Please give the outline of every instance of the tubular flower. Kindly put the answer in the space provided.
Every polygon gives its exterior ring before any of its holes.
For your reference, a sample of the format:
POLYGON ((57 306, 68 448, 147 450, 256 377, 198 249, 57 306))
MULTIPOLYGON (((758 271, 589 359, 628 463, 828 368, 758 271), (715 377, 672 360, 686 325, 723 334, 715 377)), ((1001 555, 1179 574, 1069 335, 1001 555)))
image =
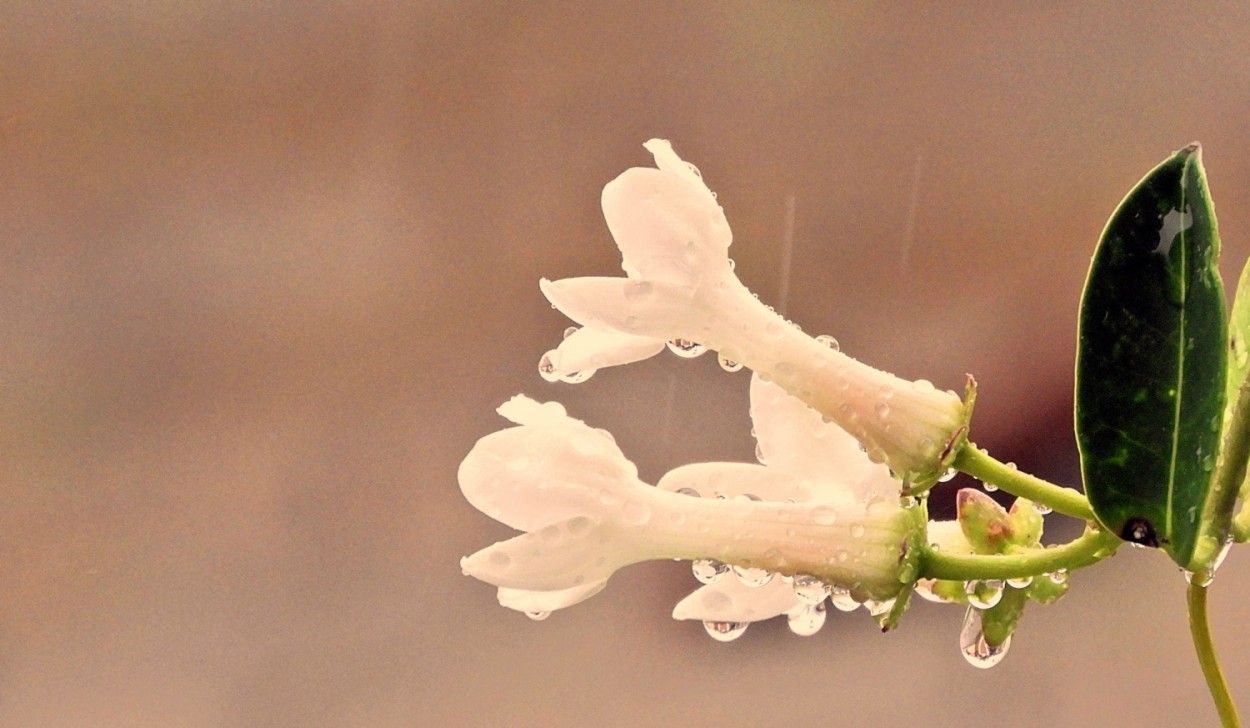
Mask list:
POLYGON ((856 437, 874 462, 883 463, 914 487, 925 488, 944 473, 965 435, 969 409, 953 392, 938 390, 926 381, 910 382, 870 367, 806 335, 752 295, 735 275, 727 251, 733 237, 723 211, 695 168, 678 157, 667 141, 652 139, 644 145, 654 156, 657 168, 631 168, 606 185, 601 198, 605 219, 623 257, 624 278, 585 277, 541 282, 541 290, 554 306, 582 326, 543 358, 540 368, 548 378, 574 381, 599 368, 632 362, 655 355, 669 342, 686 351, 717 350, 724 360, 742 363, 795 396, 856 437))
POLYGON ((465 573, 498 586, 501 605, 528 612, 546 612, 574 604, 598 592, 613 572, 626 565, 652 559, 714 560, 749 573, 803 574, 853 590, 860 599, 890 599, 906 587, 909 547, 924 529, 914 512, 900 508, 896 497, 864 501, 853 487, 834 487, 781 472, 754 478, 765 467, 739 464, 705 464, 678 469, 664 478, 673 491, 646 485, 609 435, 568 416, 558 404, 541 404, 520 395, 499 408, 500 414, 518 425, 481 438, 462 463, 458 473, 462 491, 471 504, 496 519, 526 533, 484 549, 461 560, 465 573), (757 500, 744 496, 762 489, 790 496, 795 502, 757 500), (685 488, 717 486, 723 498, 696 498, 685 488))

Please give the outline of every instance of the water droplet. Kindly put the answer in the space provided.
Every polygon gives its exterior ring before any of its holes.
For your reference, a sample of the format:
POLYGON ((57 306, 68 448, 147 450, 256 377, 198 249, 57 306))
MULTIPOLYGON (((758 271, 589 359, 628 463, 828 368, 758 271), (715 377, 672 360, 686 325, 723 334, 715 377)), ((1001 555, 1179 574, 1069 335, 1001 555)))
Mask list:
POLYGON ((703 584, 713 584, 731 570, 728 565, 716 560, 710 559, 697 559, 692 562, 692 572, 697 581, 703 584))
POLYGON ((880 401, 875 404, 874 410, 880 420, 885 421, 889 419, 890 411, 890 407, 885 401, 880 401))
POLYGON ((769 583, 774 576, 774 573, 762 568, 757 568, 734 565, 732 569, 734 573, 742 584, 749 587, 761 587, 769 583))
POLYGON ((988 643, 983 632, 981 611, 970 606, 966 613, 960 634, 960 650, 967 662, 976 668, 987 669, 996 665, 1004 658, 1010 646, 1011 639, 1010 635, 1001 645, 993 646, 988 643))
POLYGON ((593 369, 587 369, 567 374, 558 377, 559 381, 570 384, 576 384, 584 382, 593 376, 597 370, 593 369))
POLYGON ((579 330, 579 327, 575 326, 569 326, 563 333, 563 338, 566 339, 579 330))
POLYGON ((829 335, 820 335, 814 338, 815 340, 825 346, 835 351, 840 351, 840 345, 837 339, 829 335))
POLYGON ((984 491, 988 493, 992 493, 998 491, 999 487, 997 485, 987 482, 983 482, 983 487, 984 491))
POLYGON ((823 601, 816 604, 805 604, 800 608, 788 614, 788 625, 791 631, 797 635, 804 636, 811 636, 817 633, 824 625, 827 617, 827 608, 823 601))
POLYGON ((1041 503, 1034 502, 1032 505, 1036 512, 1043 516, 1048 515, 1054 511, 1051 507, 1041 503))
POLYGON ((907 510, 913 509, 918 505, 920 501, 917 497, 911 496, 902 496, 899 500, 899 504, 902 509, 907 510))
POLYGON ((829 598, 834 607, 843 612, 850 612, 855 610, 861 605, 851 594, 850 590, 846 588, 835 587, 831 587, 829 598))
POLYGON ((761 443, 757 442, 755 448, 755 456, 757 460, 761 465, 767 465, 767 460, 763 449, 761 443))
POLYGON ((650 281, 631 280, 624 286, 624 296, 627 301, 638 301, 650 295, 653 289, 653 285, 650 281))
POLYGON ((792 585, 796 598, 804 604, 811 605, 822 603, 830 594, 830 587, 815 576, 807 575, 795 575, 792 581, 792 585))
POLYGON ((683 358, 695 358, 707 351, 706 347, 698 343, 685 339, 678 338, 667 342, 668 349, 675 354, 683 358))
POLYGON ((1033 577, 1030 576, 1008 579, 1005 582, 1010 586, 1017 589, 1021 589, 1029 587, 1033 581, 1033 577))
POLYGON ((743 368, 743 364, 732 360, 722 355, 718 357, 718 363, 723 370, 727 372, 735 372, 739 371, 743 368))
POLYGON ((548 618, 552 612, 548 611, 526 611, 525 614, 528 618, 534 621, 542 621, 548 618))
POLYGON ((749 626, 750 622, 727 622, 705 621, 703 624, 706 631, 712 638, 720 642, 730 642, 742 636, 749 626))
POLYGON ((730 258, 728 259, 727 260, 730 271, 735 270, 736 266, 734 259, 730 258))
POLYGON ((934 579, 918 579, 914 585, 914 589, 917 594, 927 601, 935 603, 951 603, 951 600, 935 592, 934 589, 938 581, 934 579))
POLYGON ((863 536, 865 531, 864 526, 860 523, 854 523, 849 527, 850 535, 854 538, 859 538, 863 536))
POLYGON ((1060 569, 1045 575, 1055 584, 1060 585, 1066 583, 1068 579, 1068 574, 1066 569, 1060 569))
POLYGON ((879 600, 869 599, 864 602, 864 606, 872 617, 878 617, 888 613, 895 605, 896 599, 892 598, 885 600, 879 600))
POLYGON ((969 605, 977 609, 985 610, 995 606, 1001 601, 1004 590, 1004 581, 1000 579, 987 579, 983 580, 973 580, 965 583, 965 591, 969 605))
POLYGON ((949 468, 939 476, 938 481, 943 483, 948 482, 956 477, 958 472, 954 467, 949 468))
POLYGON ((695 489, 691 487, 682 487, 674 491, 676 494, 694 497, 701 497, 699 492, 695 489))
POLYGON ((556 373, 556 368, 554 362, 553 354, 555 354, 555 349, 544 354, 540 359, 538 366, 538 370, 541 376, 545 381, 552 382, 559 381, 560 375, 556 373))
POLYGON ((1202 569, 1195 572, 1181 569, 1188 583, 1203 587, 1209 586, 1213 582, 1214 572, 1209 569, 1202 569))

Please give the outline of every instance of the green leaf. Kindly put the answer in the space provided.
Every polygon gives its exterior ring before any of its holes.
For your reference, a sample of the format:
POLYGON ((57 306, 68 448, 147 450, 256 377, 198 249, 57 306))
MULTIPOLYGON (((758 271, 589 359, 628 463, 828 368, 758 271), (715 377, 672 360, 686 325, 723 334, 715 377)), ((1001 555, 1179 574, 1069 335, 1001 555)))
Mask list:
POLYGON ((1219 452, 1225 393, 1227 330, 1223 290, 1218 271, 1219 237, 1197 144, 1183 148, 1150 172, 1125 198, 1107 224, 1093 259, 1080 311, 1076 381, 1076 427, 1086 491, 1095 514, 1102 524, 1128 541, 1164 548, 1178 565, 1190 566, 1207 513, 1212 473, 1219 452))

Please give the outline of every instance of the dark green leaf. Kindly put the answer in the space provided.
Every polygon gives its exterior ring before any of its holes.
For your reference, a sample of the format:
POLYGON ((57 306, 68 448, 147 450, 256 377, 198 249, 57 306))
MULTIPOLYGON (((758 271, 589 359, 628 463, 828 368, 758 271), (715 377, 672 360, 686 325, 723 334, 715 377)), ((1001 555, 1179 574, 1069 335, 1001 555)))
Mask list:
POLYGON ((1224 404, 1227 337, 1224 296, 1218 271, 1219 239, 1197 144, 1185 147, 1149 173, 1126 197, 1107 224, 1092 262, 1080 312, 1076 383, 1076 425, 1086 492, 1099 521, 1128 541, 1164 548, 1178 564, 1188 567, 1198 542, 1220 440, 1224 404))

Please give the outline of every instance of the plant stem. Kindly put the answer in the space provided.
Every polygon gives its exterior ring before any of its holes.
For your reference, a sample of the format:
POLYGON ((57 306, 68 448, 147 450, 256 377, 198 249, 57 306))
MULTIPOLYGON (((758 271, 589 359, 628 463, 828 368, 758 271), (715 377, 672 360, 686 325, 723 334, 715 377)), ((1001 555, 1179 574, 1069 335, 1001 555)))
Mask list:
POLYGON ((1049 507, 1057 512, 1091 522, 1095 517, 1086 497, 1074 489, 1056 485, 1003 464, 978 448, 974 443, 968 442, 960 451, 952 465, 959 470, 1012 494, 1049 507))
POLYGON ((1062 569, 1070 571, 1090 565, 1113 553, 1122 541, 1100 529, 1089 528, 1079 538, 1061 546, 1028 550, 1020 553, 991 555, 973 554, 953 554, 934 549, 926 549, 921 560, 921 577, 950 580, 998 579, 1019 578, 1057 572, 1062 569))
POLYGON ((1207 587, 1191 581, 1188 591, 1188 607, 1191 635, 1202 671, 1224 728, 1239 728, 1241 724, 1237 711, 1218 661, 1210 631, 1207 610, 1207 587))

